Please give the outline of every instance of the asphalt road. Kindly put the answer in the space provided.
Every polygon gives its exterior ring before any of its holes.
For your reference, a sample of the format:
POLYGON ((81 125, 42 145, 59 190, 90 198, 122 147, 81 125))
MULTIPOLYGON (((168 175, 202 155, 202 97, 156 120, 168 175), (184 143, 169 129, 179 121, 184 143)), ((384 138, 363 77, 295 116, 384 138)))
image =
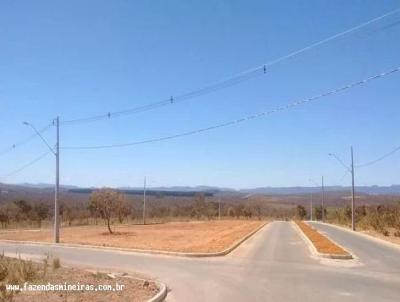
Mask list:
POLYGON ((30 255, 43 255, 48 252, 59 257, 63 263, 89 267, 106 268, 126 272, 135 271, 154 276, 171 288, 166 301, 324 301, 400 301, 400 250, 392 249, 361 237, 327 226, 316 226, 339 243, 345 245, 358 256, 360 260, 323 260, 312 257, 305 243, 289 222, 273 222, 265 227, 229 255, 217 258, 190 258, 150 255, 112 251, 33 245, 5 244, 0 242, 0 249, 10 253, 18 252, 30 255))

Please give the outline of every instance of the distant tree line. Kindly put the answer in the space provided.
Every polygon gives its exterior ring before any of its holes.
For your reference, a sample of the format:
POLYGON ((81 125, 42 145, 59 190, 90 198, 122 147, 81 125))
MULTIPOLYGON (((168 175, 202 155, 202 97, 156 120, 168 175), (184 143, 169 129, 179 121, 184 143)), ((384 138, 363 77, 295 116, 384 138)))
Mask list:
MULTIPOLYGON (((370 229, 378 232, 388 237, 392 233, 395 237, 400 237, 400 203, 396 204, 388 205, 378 205, 370 206, 364 205, 356 207, 355 212, 355 221, 358 228, 367 230, 370 229)), ((352 214, 351 207, 347 205, 347 206, 333 210, 328 217, 328 220, 337 223, 347 225, 351 225, 351 218, 352 214)))
MULTIPOLYGON (((358 229, 377 231, 385 236, 393 235, 400 238, 400 201, 396 204, 384 205, 363 205, 355 207, 355 222, 358 229)), ((347 205, 343 207, 325 207, 324 210, 326 221, 338 224, 350 226, 352 218, 352 211, 350 205, 347 205)), ((304 206, 298 204, 295 214, 296 218, 301 220, 310 219, 310 214, 304 206)), ((313 218, 317 220, 322 220, 322 206, 318 206, 313 208, 313 218)))
POLYGON ((42 221, 48 218, 50 213, 50 207, 46 203, 40 202, 35 203, 31 204, 23 200, 18 200, 7 204, 0 207, 0 221, 2 228, 6 228, 11 222, 19 223, 28 221, 36 223, 38 227, 41 227, 42 221))
MULTIPOLYGON (((151 201, 149 199, 146 209, 146 218, 155 221, 162 221, 187 219, 204 220, 218 219, 219 215, 224 219, 262 219, 266 217, 288 219, 294 215, 291 209, 271 207, 261 201, 253 200, 226 200, 220 203, 216 198, 209 197, 206 193, 197 193, 190 198, 177 197, 173 199, 157 197, 151 201)), ((104 188, 92 192, 87 201, 75 203, 71 199, 62 201, 60 207, 61 224, 65 226, 97 224, 104 224, 110 233, 114 232, 111 226, 116 223, 125 223, 129 222, 140 223, 142 216, 142 204, 140 200, 134 201, 121 191, 104 188)), ((0 205, 0 221, 2 228, 13 227, 41 227, 44 220, 49 226, 54 218, 54 208, 51 200, 43 201, 34 201, 16 200, 0 205)))

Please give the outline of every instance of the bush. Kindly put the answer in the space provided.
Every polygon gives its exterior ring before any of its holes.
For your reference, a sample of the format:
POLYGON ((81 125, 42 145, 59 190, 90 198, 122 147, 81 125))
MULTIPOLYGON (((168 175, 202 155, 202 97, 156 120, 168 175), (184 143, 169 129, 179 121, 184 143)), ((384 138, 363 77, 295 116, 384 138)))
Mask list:
POLYGON ((365 205, 361 205, 363 206, 356 207, 355 212, 355 217, 356 221, 359 221, 367 215, 366 205, 365 207, 365 205))
MULTIPOLYGON (((315 207, 315 215, 317 220, 322 220, 322 206, 319 206, 315 207)), ((324 208, 324 217, 326 218, 327 211, 325 207, 324 208)))
POLYGON ((384 236, 389 236, 389 231, 386 229, 382 229, 381 232, 384 236))
POLYGON ((6 290, 6 284, 22 284, 25 282, 31 282, 35 280, 38 276, 38 271, 32 261, 24 261, 26 260, 8 258, 1 255, 0 258, 0 301, 5 301, 9 302, 13 301, 13 299, 15 292, 6 290))
POLYGON ((60 259, 58 258, 54 258, 52 262, 52 268, 55 270, 61 267, 60 259))
POLYGON ((303 205, 298 205, 296 208, 296 216, 300 219, 302 220, 306 218, 307 214, 307 212, 303 205))

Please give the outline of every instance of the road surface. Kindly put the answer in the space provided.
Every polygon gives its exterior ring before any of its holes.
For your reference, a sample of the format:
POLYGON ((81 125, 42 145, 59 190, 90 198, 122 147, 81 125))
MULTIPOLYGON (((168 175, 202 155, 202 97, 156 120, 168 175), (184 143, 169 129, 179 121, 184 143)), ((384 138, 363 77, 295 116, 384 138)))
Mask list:
POLYGON ((338 242, 344 245, 349 244, 349 249, 355 252, 360 259, 356 261, 323 260, 312 257, 308 248, 290 222, 273 222, 265 227, 227 256, 212 258, 189 258, 99 250, 33 245, 10 244, 0 243, 0 249, 10 253, 18 252, 31 255, 43 255, 48 252, 61 258, 62 263, 99 268, 110 268, 116 271, 131 272, 139 272, 157 277, 161 281, 166 283, 171 290, 166 301, 228 301, 233 302, 264 301, 364 301, 399 301, 400 293, 400 251, 379 244, 328 226, 316 226, 330 235, 338 242))

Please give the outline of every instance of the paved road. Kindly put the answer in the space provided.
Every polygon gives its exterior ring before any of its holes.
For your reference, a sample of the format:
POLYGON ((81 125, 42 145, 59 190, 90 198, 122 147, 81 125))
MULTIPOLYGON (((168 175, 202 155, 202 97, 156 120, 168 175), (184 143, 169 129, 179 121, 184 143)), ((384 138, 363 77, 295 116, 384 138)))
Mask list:
POLYGON ((347 232, 330 225, 312 222, 312 225, 318 229, 321 233, 325 234, 338 243, 343 246, 362 260, 368 270, 371 271, 398 274, 400 273, 400 249, 381 244, 374 242, 369 239, 350 232, 347 232))
POLYGON ((128 253, 111 251, 32 245, 0 244, 0 248, 6 252, 15 252, 17 248, 20 253, 40 255, 49 252, 60 257, 63 263, 85 266, 108 268, 120 271, 136 271, 155 276, 172 288, 166 301, 319 301, 399 301, 400 293, 400 271, 399 262, 392 264, 392 256, 400 260, 400 252, 396 250, 388 250, 371 241, 366 242, 358 237, 350 237, 342 231, 323 229, 327 232, 332 232, 332 237, 337 235, 337 241, 345 240, 352 244, 351 248, 360 257, 360 261, 347 261, 345 265, 338 261, 313 259, 306 245, 289 222, 273 222, 244 243, 230 255, 221 258, 206 258, 198 259, 128 253), (357 249, 366 250, 370 252, 362 252, 357 249), (378 258, 373 253, 379 253, 378 258), (389 253, 388 257, 381 255, 389 253))

